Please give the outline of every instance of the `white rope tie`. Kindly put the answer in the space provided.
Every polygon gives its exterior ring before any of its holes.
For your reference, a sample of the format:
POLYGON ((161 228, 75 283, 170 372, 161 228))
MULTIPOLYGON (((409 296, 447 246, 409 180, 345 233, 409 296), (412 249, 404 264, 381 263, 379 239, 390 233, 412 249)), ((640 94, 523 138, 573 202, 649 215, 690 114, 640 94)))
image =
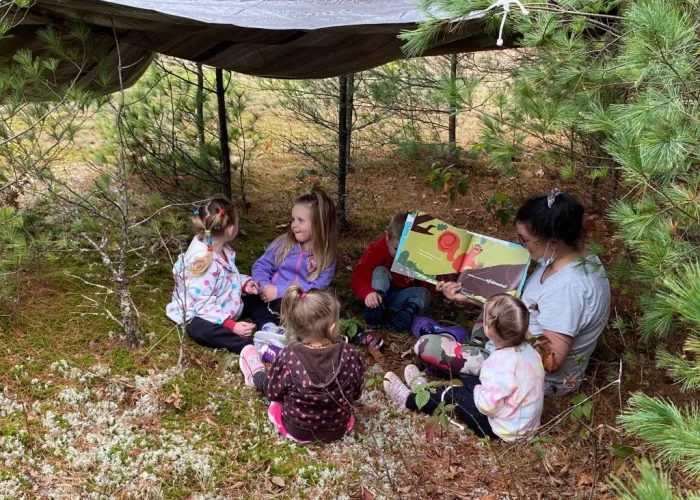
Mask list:
POLYGON ((527 10, 519 0, 497 0, 482 12, 485 13, 489 11, 497 8, 502 6, 503 13, 499 31, 499 37, 497 41, 498 46, 503 46, 503 32, 505 23, 509 12, 511 7, 511 3, 516 5, 520 10, 523 15, 528 15, 529 13, 527 10))

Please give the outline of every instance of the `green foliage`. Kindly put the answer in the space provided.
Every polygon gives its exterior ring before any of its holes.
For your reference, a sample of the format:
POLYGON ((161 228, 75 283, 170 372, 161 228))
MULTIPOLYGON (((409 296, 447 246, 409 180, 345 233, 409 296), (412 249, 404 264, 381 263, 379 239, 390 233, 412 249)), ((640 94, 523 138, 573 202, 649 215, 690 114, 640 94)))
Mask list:
MULTIPOLYGON (((167 59, 152 66, 128 94, 128 101, 124 110, 123 129, 130 166, 150 188, 159 192, 167 199, 176 202, 193 201, 224 192, 221 176, 221 152, 218 127, 218 113, 213 69, 203 70, 203 87, 198 93, 197 75, 193 64, 167 59), (202 116, 197 113, 198 103, 201 104, 202 116)), ((260 143, 257 127, 257 114, 251 111, 248 93, 236 82, 229 80, 225 85, 226 93, 225 97, 232 170, 238 172, 238 190, 244 195, 245 173, 260 143)), ((101 130, 106 141, 115 142, 115 130, 111 122, 101 130)))
POLYGON ((591 417, 593 409, 593 402, 588 398, 586 394, 580 393, 573 397, 570 402, 574 407, 570 416, 572 422, 585 421, 589 421, 591 417))
POLYGON ((494 192, 487 202, 486 207, 487 211, 491 213, 503 226, 509 223, 515 215, 517 211, 513 200, 505 193, 499 190, 494 192))
POLYGON ((663 399, 651 397, 641 393, 636 393, 629 399, 630 409, 626 410, 619 418, 619 422, 628 432, 633 433, 656 448, 659 456, 672 464, 676 464, 692 476, 700 477, 700 412, 695 404, 685 409, 680 409, 672 403, 663 399))
POLYGON ((697 500, 700 496, 696 493, 689 493, 685 494, 676 490, 667 474, 660 470, 651 462, 643 460, 636 464, 640 473, 640 477, 631 481, 629 487, 617 478, 613 477, 611 479, 614 491, 617 497, 622 500, 636 500, 643 499, 666 500, 697 500))
POLYGON ((357 335, 358 331, 364 327, 363 323, 359 320, 354 318, 349 318, 347 319, 340 319, 340 334, 345 336, 351 340, 357 335))
POLYGON ((683 390, 695 390, 700 389, 700 365, 697 361, 700 357, 700 337, 693 335, 686 342, 683 350, 691 355, 689 356, 685 355, 682 357, 675 356, 664 350, 660 350, 658 354, 658 366, 662 368, 666 368, 672 377, 682 384, 683 390))

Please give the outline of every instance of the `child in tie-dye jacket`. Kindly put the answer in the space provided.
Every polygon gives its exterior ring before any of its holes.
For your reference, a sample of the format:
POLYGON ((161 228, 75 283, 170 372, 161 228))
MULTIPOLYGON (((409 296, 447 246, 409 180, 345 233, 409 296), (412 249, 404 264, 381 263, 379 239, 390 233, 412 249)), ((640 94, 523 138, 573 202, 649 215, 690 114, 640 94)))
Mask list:
POLYGON ((408 365, 405 370, 405 377, 408 387, 392 371, 386 374, 384 382, 385 389, 394 403, 399 406, 432 414, 441 402, 455 405, 455 415, 480 437, 500 438, 508 442, 530 436, 539 427, 544 398, 544 368, 539 354, 526 340, 528 325, 528 311, 521 301, 507 294, 498 294, 488 299, 484 306, 484 327, 486 335, 495 344, 496 350, 483 363, 479 377, 462 377, 463 386, 442 388, 431 394, 428 403, 419 408, 416 401, 416 391, 427 382, 415 365, 408 365))

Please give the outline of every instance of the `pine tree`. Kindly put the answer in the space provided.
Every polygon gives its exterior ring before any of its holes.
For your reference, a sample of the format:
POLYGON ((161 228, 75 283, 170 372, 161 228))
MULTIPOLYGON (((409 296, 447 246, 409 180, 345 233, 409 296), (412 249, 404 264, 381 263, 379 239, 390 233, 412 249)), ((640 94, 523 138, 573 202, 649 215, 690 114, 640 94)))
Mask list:
MULTIPOLYGON (((92 35, 86 25, 76 24, 68 28, 45 28, 37 32, 37 42, 32 50, 18 50, 11 58, 0 61, 0 309, 16 301, 16 295, 19 285, 17 274, 34 260, 46 243, 48 231, 38 214, 20 202, 21 198, 36 198, 52 183, 53 173, 49 168, 67 153, 81 127, 104 102, 78 86, 75 80, 67 84, 56 84, 66 66, 77 67, 81 72, 95 63, 81 49, 92 35)), ((4 2, 0 7, 0 41, 11 45, 15 24, 24 17, 18 16, 14 8, 29 8, 30 1, 4 2)), ((99 59, 100 83, 105 84, 104 59, 99 59)))
MULTIPOLYGON (((700 5, 692 0, 570 1, 562 2, 530 2, 528 17, 513 8, 506 26, 527 50, 507 89, 495 100, 496 112, 482 114, 485 150, 509 175, 516 171, 511 160, 523 152, 526 137, 536 137, 543 146, 537 152, 542 162, 563 164, 561 175, 567 179, 582 178, 591 182, 594 203, 604 178, 613 175, 609 216, 629 253, 622 258, 618 272, 631 286, 641 305, 640 329, 644 337, 662 339, 670 334, 685 335, 700 328, 700 125, 698 98, 700 75, 700 5)), ((700 422, 696 405, 678 409, 672 402, 639 393, 630 399, 630 407, 619 420, 625 429, 653 445, 661 458, 693 477, 700 477, 700 422)), ((436 19, 405 35, 407 52, 417 55, 443 29, 459 29, 460 18, 471 11, 485 8, 492 2, 476 0, 428 0, 425 5, 445 11, 454 23, 450 28, 436 19)), ((658 363, 676 377, 687 391, 699 387, 700 359, 669 354, 662 349, 658 363)), ((643 498, 670 498, 676 495, 666 476, 650 466, 640 466, 642 480, 631 487, 639 492, 656 492, 660 495, 643 498)), ((486 16, 485 29, 497 29, 504 14, 494 9, 486 16)), ((690 337, 686 344, 687 351, 698 353, 697 337, 690 337)))
POLYGON ((128 93, 129 99, 124 109, 124 128, 128 161, 147 186, 174 202, 195 201, 217 194, 232 196, 232 176, 237 174, 239 196, 246 205, 245 176, 260 142, 256 127, 257 115, 250 110, 248 93, 227 74, 221 73, 221 100, 217 95, 217 86, 214 69, 201 69, 188 63, 168 58, 163 58, 155 63, 128 93), (221 119, 225 124, 226 140, 221 143, 221 119))

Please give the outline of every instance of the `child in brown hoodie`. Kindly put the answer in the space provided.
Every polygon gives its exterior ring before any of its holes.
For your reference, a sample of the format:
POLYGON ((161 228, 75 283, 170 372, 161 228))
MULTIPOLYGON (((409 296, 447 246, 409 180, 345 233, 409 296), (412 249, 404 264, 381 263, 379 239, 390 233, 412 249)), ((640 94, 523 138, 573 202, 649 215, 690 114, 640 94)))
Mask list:
POLYGON ((271 402, 268 413, 270 419, 282 435, 303 443, 315 441, 331 442, 340 439, 354 427, 353 404, 361 395, 363 380, 363 366, 359 355, 353 346, 337 339, 340 305, 337 299, 330 293, 315 289, 305 293, 298 285, 292 285, 286 292, 281 304, 282 322, 292 340, 276 358, 267 373, 254 346, 246 346, 241 353, 240 364, 246 385, 253 387, 264 393, 271 402))

